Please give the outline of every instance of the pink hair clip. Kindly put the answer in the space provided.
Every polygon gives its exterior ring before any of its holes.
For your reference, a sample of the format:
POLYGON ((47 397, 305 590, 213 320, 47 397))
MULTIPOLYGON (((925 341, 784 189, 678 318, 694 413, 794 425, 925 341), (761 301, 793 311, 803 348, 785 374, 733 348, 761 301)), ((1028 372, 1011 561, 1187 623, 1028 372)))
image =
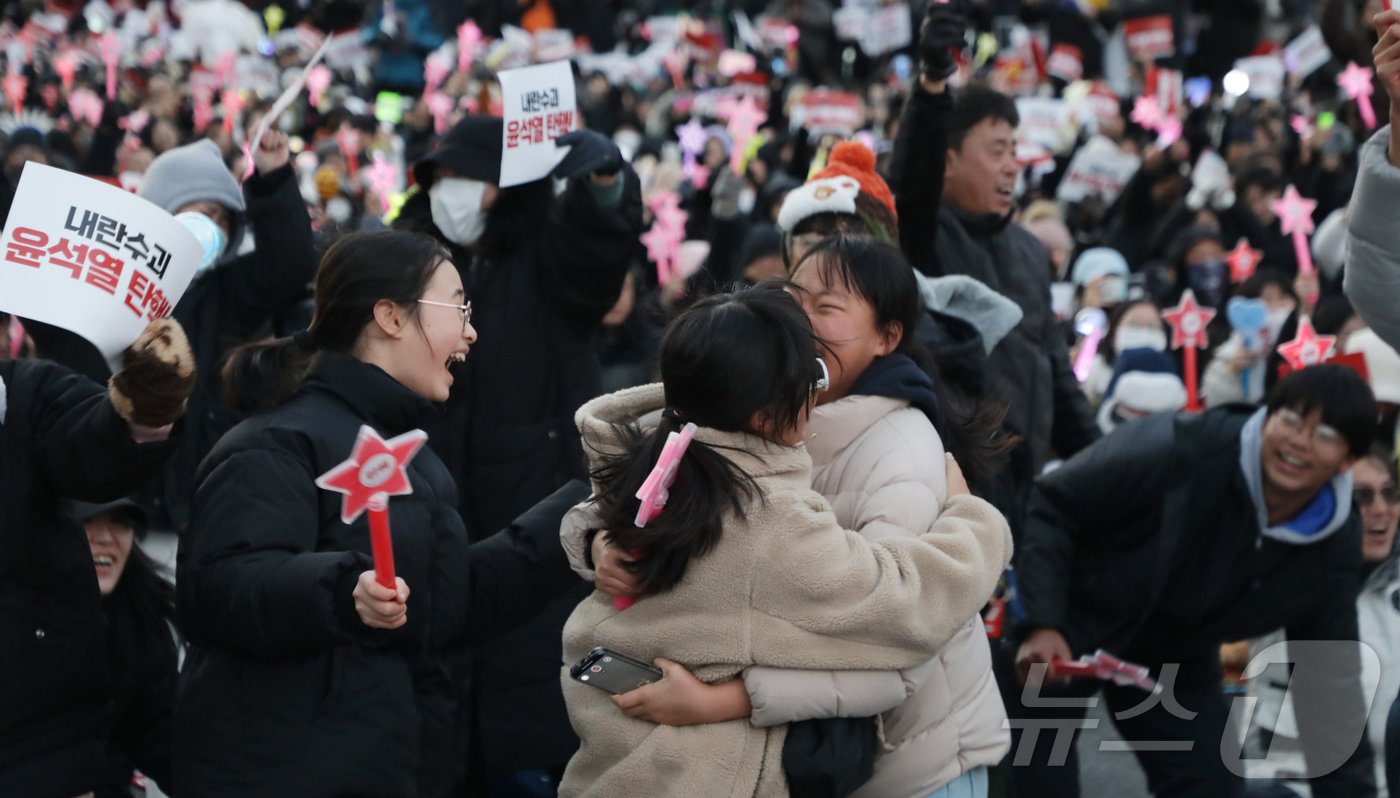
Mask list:
MULTIPOLYGON (((642 502, 634 521, 635 525, 641 528, 659 515, 667 501, 670 487, 674 482, 679 464, 697 429, 695 423, 687 423, 680 432, 671 432, 655 466, 637 492, 636 497, 642 502)), ((624 610, 635 604, 636 598, 631 596, 614 596, 613 603, 618 611, 624 610)), ((639 556, 640 552, 633 551, 633 556, 639 556)))
POLYGON ((668 491, 674 481, 679 463, 685 452, 697 429, 695 423, 687 423, 679 433, 675 432, 670 433, 656 465, 637 492, 636 497, 642 502, 634 521, 637 527, 642 528, 659 514, 666 504, 669 495, 668 491))

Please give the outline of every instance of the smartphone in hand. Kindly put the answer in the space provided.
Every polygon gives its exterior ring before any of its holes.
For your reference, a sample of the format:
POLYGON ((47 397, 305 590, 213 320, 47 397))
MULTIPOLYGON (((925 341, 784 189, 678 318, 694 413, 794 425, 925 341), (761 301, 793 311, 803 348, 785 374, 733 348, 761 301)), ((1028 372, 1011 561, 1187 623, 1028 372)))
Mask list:
POLYGON ((596 687, 615 695, 625 693, 648 684, 658 681, 662 678, 662 672, 653 666, 602 647, 594 649, 571 667, 571 677, 577 681, 596 687))

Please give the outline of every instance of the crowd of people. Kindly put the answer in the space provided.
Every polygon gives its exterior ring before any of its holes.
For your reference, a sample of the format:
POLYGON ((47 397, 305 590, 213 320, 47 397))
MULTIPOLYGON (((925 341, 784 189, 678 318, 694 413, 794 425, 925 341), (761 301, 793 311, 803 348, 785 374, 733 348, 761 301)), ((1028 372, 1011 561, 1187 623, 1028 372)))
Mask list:
POLYGON ((308 3, 99 0, 4 9, 0 211, 9 215, 28 162, 57 166, 132 191, 196 232, 203 258, 186 293, 113 363, 84 337, 0 303, 0 708, 0 793, 29 796, 845 796, 909 798, 1118 794, 1080 774, 1075 749, 1101 700, 1120 740, 1089 755, 1136 760, 1154 796, 1383 796, 1400 773, 1400 474, 1400 224, 1400 17, 1379 0, 822 2, 726 3, 308 3), (579 117, 544 178, 510 184, 503 70, 569 60, 579 117), (378 579, 369 516, 349 520, 318 478, 349 458, 363 427, 389 438, 424 429, 429 443, 403 468, 412 492, 388 502, 395 583, 378 579), (571 671, 595 652, 656 665, 649 682, 613 695, 571 671))

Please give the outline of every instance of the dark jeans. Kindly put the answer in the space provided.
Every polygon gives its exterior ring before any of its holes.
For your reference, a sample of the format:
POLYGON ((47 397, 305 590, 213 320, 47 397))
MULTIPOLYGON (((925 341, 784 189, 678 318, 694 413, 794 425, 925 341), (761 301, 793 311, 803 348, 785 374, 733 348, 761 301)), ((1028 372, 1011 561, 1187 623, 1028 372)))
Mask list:
MULTIPOLYGON (((1011 726, 1012 747, 1008 758, 1011 794, 1020 798, 1078 798, 1081 794, 1078 765, 1074 750, 1089 702, 1099 690, 1113 716, 1115 727, 1129 747, 1097 751, 1099 756, 1123 756, 1131 749, 1147 775, 1149 789, 1158 798, 1237 798, 1244 793, 1244 781, 1226 768, 1220 749, 1228 721, 1228 703, 1221 691, 1221 672, 1217 654, 1201 656, 1181 661, 1170 695, 1183 711, 1196 713, 1189 721, 1168 710, 1172 703, 1159 701, 1144 712, 1139 707, 1151 698, 1144 690, 1085 679, 1043 688, 1027 707, 1014 668, 1015 648, 1009 644, 997 650, 994 662, 1011 726), (1044 706, 1036 704, 1058 701, 1078 706, 1044 706)), ((1152 666, 1152 677, 1159 678, 1160 667, 1152 666)))

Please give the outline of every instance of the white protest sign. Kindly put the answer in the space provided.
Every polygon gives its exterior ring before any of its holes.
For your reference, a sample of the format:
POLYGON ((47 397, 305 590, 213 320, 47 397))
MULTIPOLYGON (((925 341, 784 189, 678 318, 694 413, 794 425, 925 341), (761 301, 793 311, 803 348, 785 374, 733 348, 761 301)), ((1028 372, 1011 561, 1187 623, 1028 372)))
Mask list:
POLYGON ((31 161, 25 165, 3 233, 3 253, 0 257, 0 310, 62 327, 92 342, 114 366, 122 351, 134 341, 150 320, 168 316, 192 280, 203 255, 201 245, 175 218, 153 204, 115 186, 31 161))
POLYGON ((1020 121, 1018 137, 1026 141, 1036 143, 1054 152, 1062 152, 1072 145, 1078 130, 1072 121, 1070 104, 1065 100, 1058 98, 1028 97, 1017 97, 1015 102, 1020 121))
POLYGON ((860 98, 853 93, 818 88, 807 94, 801 105, 793 109, 790 120, 792 129, 806 128, 811 135, 820 136, 830 133, 848 137, 864 124, 864 112, 860 98))
POLYGON ((572 58, 576 51, 576 45, 573 35, 569 30, 559 29, 546 29, 537 31, 534 38, 536 60, 540 62, 550 62, 572 58))
POLYGON ((1307 77, 1330 61, 1332 54, 1325 41, 1322 33, 1316 25, 1310 25, 1306 30, 1284 47, 1284 63, 1287 70, 1303 78, 1307 77))
POLYGON ((1131 178, 1140 169, 1140 159, 1132 154, 1123 152, 1110 140, 1101 136, 1095 136, 1076 153, 1058 187, 1056 195, 1057 200, 1068 203, 1079 202, 1090 196, 1097 195, 1103 198, 1106 204, 1112 204, 1122 192, 1131 178))
POLYGON ((904 48, 912 43, 913 28, 908 4, 902 2, 883 7, 871 15, 864 35, 860 41, 861 48, 868 56, 875 57, 904 48))
POLYGON ((569 62, 562 61, 498 73, 504 110, 504 132, 499 186, 503 188, 534 181, 548 176, 567 153, 567 149, 556 147, 556 137, 575 129, 578 115, 574 82, 569 62))
POLYGON ((1242 58, 1235 61, 1234 69, 1244 72, 1249 78, 1248 96, 1254 99, 1277 100, 1282 96, 1285 71, 1283 59, 1275 55, 1242 58))

